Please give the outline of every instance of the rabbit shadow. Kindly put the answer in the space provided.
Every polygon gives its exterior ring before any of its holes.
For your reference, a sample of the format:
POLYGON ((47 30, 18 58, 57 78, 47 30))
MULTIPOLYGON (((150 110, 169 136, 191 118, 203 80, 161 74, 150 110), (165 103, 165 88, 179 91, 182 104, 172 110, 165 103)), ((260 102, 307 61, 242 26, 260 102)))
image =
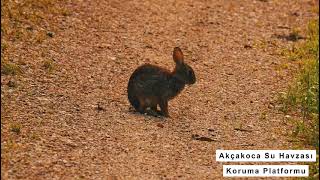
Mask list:
POLYGON ((146 110, 146 112, 145 113, 141 113, 136 110, 132 107, 131 106, 128 110, 128 114, 129 113, 133 115, 140 115, 145 117, 156 118, 158 120, 165 120, 166 118, 170 118, 168 117, 163 116, 159 113, 161 112, 159 111, 156 112, 150 109, 146 110))

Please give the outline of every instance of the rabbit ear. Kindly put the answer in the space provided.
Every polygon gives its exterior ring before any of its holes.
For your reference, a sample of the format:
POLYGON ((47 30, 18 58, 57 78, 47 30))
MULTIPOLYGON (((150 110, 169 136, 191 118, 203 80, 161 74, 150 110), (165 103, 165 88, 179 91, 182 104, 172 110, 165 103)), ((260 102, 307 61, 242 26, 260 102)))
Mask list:
POLYGON ((174 60, 176 64, 181 64, 185 61, 184 60, 183 54, 180 48, 179 47, 175 47, 173 51, 173 60, 174 60))

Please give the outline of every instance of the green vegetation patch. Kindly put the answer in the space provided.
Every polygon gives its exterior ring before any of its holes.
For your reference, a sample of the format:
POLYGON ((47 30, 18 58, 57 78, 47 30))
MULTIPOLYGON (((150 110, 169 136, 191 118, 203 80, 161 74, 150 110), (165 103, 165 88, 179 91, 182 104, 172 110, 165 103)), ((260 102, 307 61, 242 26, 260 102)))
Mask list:
MULTIPOLYGON (((280 99, 282 106, 281 110, 288 114, 291 113, 301 118, 291 119, 294 127, 291 135, 300 142, 302 142, 304 147, 311 149, 317 149, 317 153, 319 153, 319 123, 318 119, 319 115, 319 25, 319 20, 317 19, 309 22, 308 27, 308 36, 305 42, 297 47, 294 47, 287 55, 289 59, 299 61, 301 69, 292 85, 288 88, 287 92, 281 93, 280 99)), ((319 177, 319 167, 318 169, 319 157, 317 163, 310 164, 310 176, 315 177, 319 177)))

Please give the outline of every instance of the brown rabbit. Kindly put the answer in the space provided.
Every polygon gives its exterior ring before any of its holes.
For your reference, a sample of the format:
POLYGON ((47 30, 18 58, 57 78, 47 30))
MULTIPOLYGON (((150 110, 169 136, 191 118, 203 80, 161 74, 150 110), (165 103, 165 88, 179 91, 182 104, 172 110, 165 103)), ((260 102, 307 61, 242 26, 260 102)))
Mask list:
POLYGON ((137 68, 130 77, 127 89, 128 97, 130 103, 138 112, 143 113, 148 113, 146 110, 150 108, 149 114, 155 115, 161 115, 169 117, 168 108, 168 101, 178 95, 184 88, 186 84, 194 84, 196 80, 195 74, 192 68, 188 65, 184 63, 184 59, 182 51, 179 47, 175 47, 173 51, 173 59, 176 65, 174 70, 171 72, 168 70, 154 65, 148 64, 143 65, 137 68), (157 105, 161 106, 160 107, 161 111, 157 111, 157 105))

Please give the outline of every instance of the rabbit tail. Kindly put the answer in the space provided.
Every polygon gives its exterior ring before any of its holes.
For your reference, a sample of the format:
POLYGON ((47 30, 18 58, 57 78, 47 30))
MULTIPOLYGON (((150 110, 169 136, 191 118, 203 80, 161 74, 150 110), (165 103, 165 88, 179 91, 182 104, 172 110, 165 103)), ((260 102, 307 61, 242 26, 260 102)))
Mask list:
POLYGON ((140 105, 140 103, 137 97, 133 95, 129 92, 128 94, 128 98, 131 105, 137 110, 139 109, 140 105))

